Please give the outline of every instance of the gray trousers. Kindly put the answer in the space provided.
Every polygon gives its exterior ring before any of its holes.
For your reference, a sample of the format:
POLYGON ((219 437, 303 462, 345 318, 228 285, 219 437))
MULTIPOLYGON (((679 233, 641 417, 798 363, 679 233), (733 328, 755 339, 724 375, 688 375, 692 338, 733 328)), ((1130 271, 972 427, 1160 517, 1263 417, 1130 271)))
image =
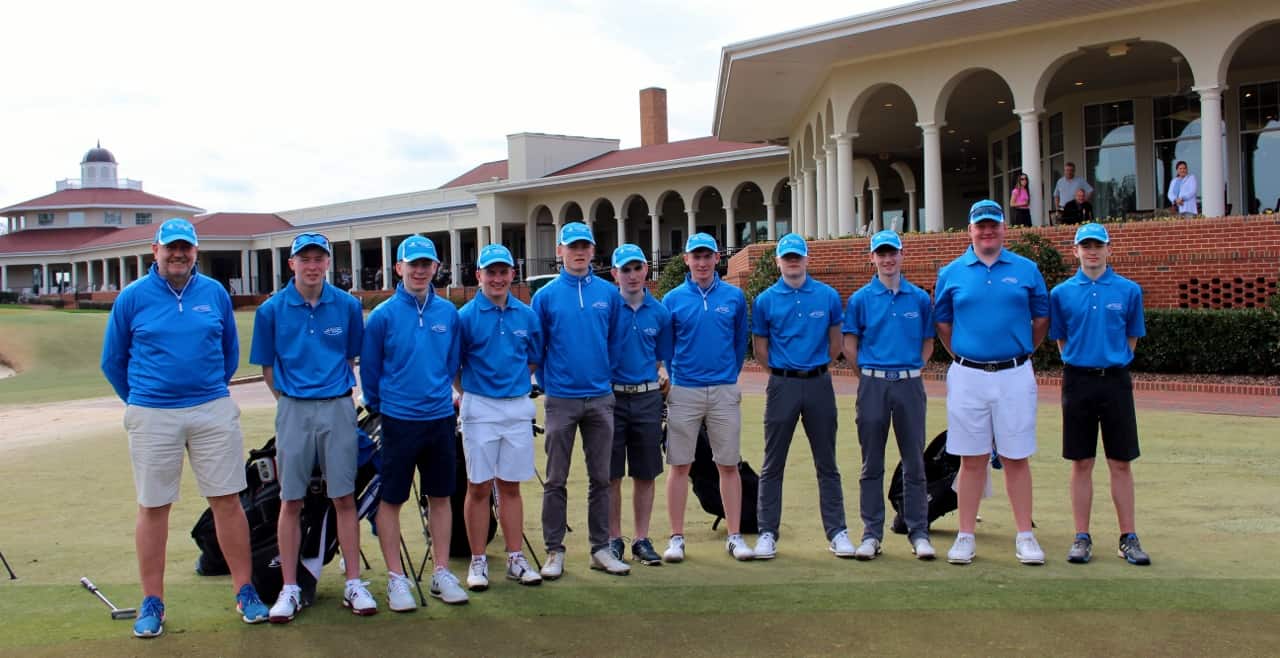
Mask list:
POLYGON ((864 375, 859 378, 856 406, 856 422, 862 453, 862 467, 860 479, 860 510, 864 528, 862 538, 882 540, 885 515, 884 458, 889 429, 892 423, 903 465, 904 495, 902 515, 907 526, 910 539, 928 538, 928 505, 923 454, 925 442, 926 395, 922 379, 914 378, 891 381, 864 375))
POLYGON ((791 378, 771 375, 767 385, 764 417, 765 443, 764 461, 760 475, 757 514, 760 533, 771 532, 779 536, 783 482, 783 473, 797 422, 801 421, 810 444, 819 487, 819 505, 824 529, 828 540, 846 528, 841 478, 836 460, 835 450, 838 416, 830 372, 809 379, 791 378))
POLYGON ((548 552, 565 551, 564 540, 567 524, 567 483, 576 433, 581 430, 588 477, 588 536, 592 552, 608 547, 609 498, 610 472, 614 426, 614 395, 610 393, 603 396, 581 399, 547 397, 544 404, 546 427, 545 448, 547 456, 542 513, 543 536, 548 552))

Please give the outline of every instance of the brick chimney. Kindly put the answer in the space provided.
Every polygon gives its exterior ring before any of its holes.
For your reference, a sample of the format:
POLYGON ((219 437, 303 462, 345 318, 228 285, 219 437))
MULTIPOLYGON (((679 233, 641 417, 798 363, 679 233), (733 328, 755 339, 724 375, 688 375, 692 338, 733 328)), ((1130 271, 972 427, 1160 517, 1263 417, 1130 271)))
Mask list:
POLYGON ((668 143, 667 103, 666 90, 658 87, 650 87, 639 91, 641 132, 641 147, 668 143))

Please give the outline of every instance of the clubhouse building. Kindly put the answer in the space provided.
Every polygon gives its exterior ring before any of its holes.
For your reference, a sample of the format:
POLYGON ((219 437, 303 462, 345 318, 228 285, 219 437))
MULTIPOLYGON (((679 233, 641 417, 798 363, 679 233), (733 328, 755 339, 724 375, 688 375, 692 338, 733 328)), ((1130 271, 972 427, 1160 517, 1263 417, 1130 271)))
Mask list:
POLYGON ((666 92, 656 87, 640 91, 642 144, 624 150, 616 139, 523 133, 508 136, 508 158, 480 164, 438 188, 316 207, 263 213, 219 213, 142 191, 142 182, 118 179, 114 154, 98 147, 83 156, 80 179, 58 181, 54 193, 0 208, 8 232, 0 238, 0 289, 31 292, 117 290, 139 276, 149 264, 152 224, 175 215, 193 220, 201 235, 201 270, 224 282, 234 294, 268 294, 287 281, 286 250, 295 232, 322 231, 335 243, 334 280, 360 291, 393 286, 392 259, 400 239, 418 232, 435 240, 454 283, 471 284, 474 256, 482 245, 502 241, 517 255, 521 278, 555 272, 554 235, 564 221, 587 221, 596 231, 601 261, 621 241, 639 244, 656 264, 674 255, 693 231, 714 232, 729 252, 794 230, 819 240, 859 234, 885 227, 930 233, 963 226, 969 204, 987 196, 1008 204, 1010 187, 1021 173, 1029 177, 1033 224, 1047 223, 1054 185, 1068 162, 1094 187, 1094 210, 1099 217, 1144 219, 1168 208, 1165 192, 1179 160, 1199 179, 1200 211, 1206 218, 1271 212, 1280 204, 1280 53, 1280 7, 1268 0, 1137 2, 1130 0, 929 0, 726 46, 721 53, 711 137, 672 142, 667 139, 666 92))

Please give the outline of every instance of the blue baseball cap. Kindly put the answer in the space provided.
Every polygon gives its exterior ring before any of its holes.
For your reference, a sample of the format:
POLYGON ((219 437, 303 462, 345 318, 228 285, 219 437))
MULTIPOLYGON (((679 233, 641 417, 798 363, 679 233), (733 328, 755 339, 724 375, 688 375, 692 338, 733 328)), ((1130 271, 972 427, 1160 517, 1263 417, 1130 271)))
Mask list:
POLYGON ((1104 244, 1109 244, 1109 234, 1103 225, 1096 223, 1087 223, 1080 226, 1075 235, 1074 244, 1079 244, 1086 240, 1095 240, 1104 244))
POLYGON ((776 255, 780 257, 792 254, 807 257, 808 253, 807 244, 801 236, 795 233, 788 233, 778 240, 777 244, 776 255))
POLYGON ((175 217, 167 220, 160 225, 156 232, 154 242, 159 244, 166 245, 176 241, 183 241, 198 247, 198 241, 196 231, 192 223, 187 220, 175 217))
POLYGON ((688 238, 685 247, 685 251, 690 253, 698 249, 708 249, 714 252, 718 252, 718 247, 715 238, 706 233, 696 233, 688 238))
POLYGON ((487 245, 481 249, 477 262, 477 268, 484 269, 491 265, 501 263, 513 267, 515 266, 514 260, 510 251, 504 245, 495 243, 487 245))
POLYGON ((559 245, 569 245, 578 241, 586 241, 595 246, 595 242, 591 228, 584 223, 580 222, 571 222, 562 226, 560 234, 559 245))
POLYGON ((397 260, 401 262, 410 262, 421 259, 427 259, 438 262, 439 260, 434 243, 428 238, 418 235, 412 235, 401 242, 397 250, 397 260))
POLYGON ((1003 208, 997 202, 987 199, 985 199, 972 204, 969 214, 969 224, 974 224, 985 220, 989 220, 1004 223, 1004 215, 1003 208))
POLYGON ((647 263, 647 259, 639 246, 630 243, 626 243, 615 249, 612 255, 612 266, 615 268, 621 268, 631 262, 637 261, 647 263))
POLYGON ((332 250, 329 242, 324 235, 317 233, 303 233, 296 236, 292 244, 290 255, 295 256, 300 252, 310 246, 315 246, 324 250, 327 254, 332 255, 332 250))
POLYGON ((897 250, 902 250, 902 245, 901 240, 897 233, 892 230, 883 230, 876 233, 871 237, 870 244, 870 251, 875 252, 881 247, 886 246, 891 247, 897 250))

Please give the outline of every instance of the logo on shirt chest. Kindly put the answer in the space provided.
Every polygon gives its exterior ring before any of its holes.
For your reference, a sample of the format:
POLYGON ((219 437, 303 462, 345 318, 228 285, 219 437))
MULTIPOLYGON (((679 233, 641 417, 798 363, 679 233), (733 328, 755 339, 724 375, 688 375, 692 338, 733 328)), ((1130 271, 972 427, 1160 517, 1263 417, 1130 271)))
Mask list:
POLYGON ((815 319, 818 319, 826 317, 826 311, 822 310, 816 310, 809 312, 808 317, 815 319))
POLYGON ((202 313, 208 313, 212 311, 212 307, 207 304, 201 304, 192 307, 192 311, 202 313))
POLYGON ((1005 277, 1001 279, 1002 284, 1003 283, 1014 285, 1018 284, 1018 278, 1010 276, 1005 277))
POLYGON ((436 333, 442 334, 447 332, 447 325, 440 323, 436 323, 431 325, 430 330, 436 333))
POLYGON ((339 336, 343 334, 343 328, 339 326, 333 326, 323 330, 323 334, 327 336, 339 336))
POLYGON ((593 308, 601 310, 607 310, 609 306, 608 302, 604 301, 597 301, 592 304, 593 308))
POLYGON ((907 319, 915 319, 919 318, 919 313, 915 311, 909 311, 905 313, 904 312, 903 317, 907 319))
POLYGON ((1105 309, 1113 311, 1123 311, 1124 307, 1122 303, 1117 302, 1114 302, 1106 304, 1105 309))
POLYGON ((647 336, 652 337, 656 336, 660 331, 655 327, 646 327, 642 329, 642 333, 647 336))
POLYGON ((516 329, 512 332, 516 337, 524 338, 528 336, 528 331, 525 329, 516 329))
POLYGON ((724 315, 728 315, 733 313, 733 309, 725 305, 715 306, 714 311, 717 313, 724 315))

